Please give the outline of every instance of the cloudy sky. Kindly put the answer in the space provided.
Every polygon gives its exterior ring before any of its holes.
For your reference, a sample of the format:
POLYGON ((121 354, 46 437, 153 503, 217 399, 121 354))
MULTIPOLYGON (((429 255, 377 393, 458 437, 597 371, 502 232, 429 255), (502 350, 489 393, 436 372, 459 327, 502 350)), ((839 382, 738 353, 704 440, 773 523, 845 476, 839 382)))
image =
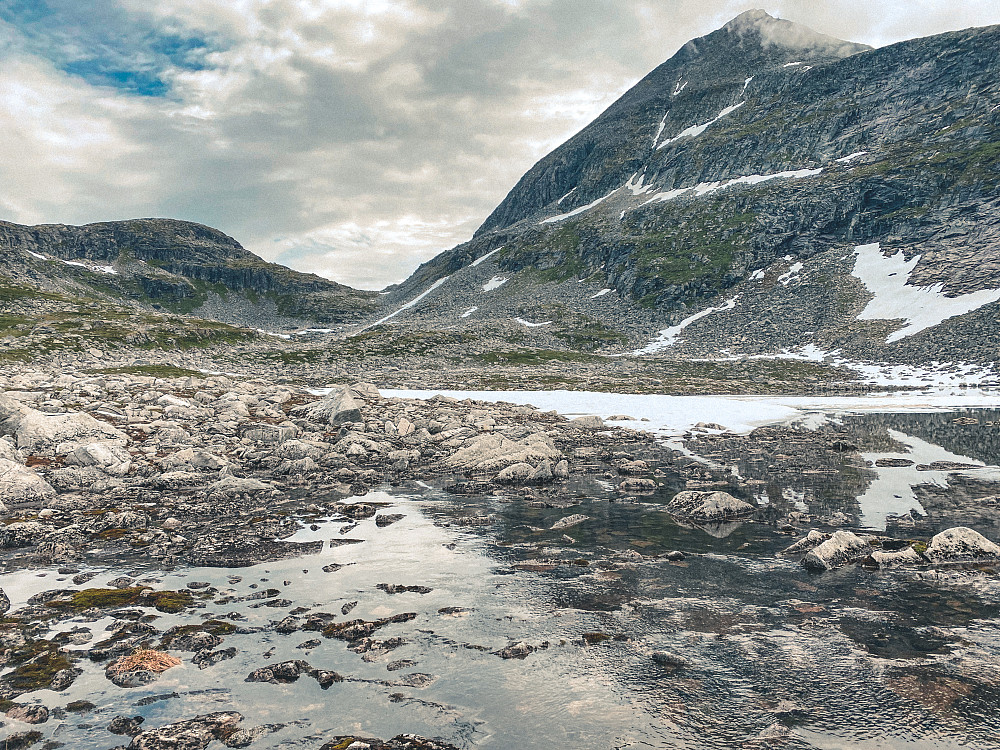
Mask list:
POLYGON ((181 218, 218 227, 261 256, 362 288, 376 289, 405 278, 419 263, 468 238, 530 165, 581 127, 690 38, 708 33, 747 8, 757 7, 839 37, 879 45, 947 30, 1000 22, 997 0, 788 0, 736 2, 725 0, 141 0, 0 0, 0 219, 23 223, 76 223, 149 216, 181 218))

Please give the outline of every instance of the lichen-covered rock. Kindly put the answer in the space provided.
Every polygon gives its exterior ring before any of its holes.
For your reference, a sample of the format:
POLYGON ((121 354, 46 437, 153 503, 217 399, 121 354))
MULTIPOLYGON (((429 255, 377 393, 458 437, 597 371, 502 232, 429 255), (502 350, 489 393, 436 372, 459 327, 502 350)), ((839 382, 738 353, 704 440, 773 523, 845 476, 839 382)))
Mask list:
POLYGON ((52 531, 52 527, 33 521, 12 523, 5 526, 0 526, 0 548, 17 548, 30 546, 38 543, 52 531))
POLYGON ((831 537, 830 534, 823 533, 816 529, 811 529, 804 538, 794 543, 782 551, 782 554, 793 556, 806 553, 817 547, 831 537))
POLYGON ((909 545, 903 549, 887 551, 882 550, 874 551, 865 561, 865 565, 868 565, 870 560, 871 565, 883 569, 920 565, 925 564, 926 560, 909 545))
POLYGON ((867 542, 851 532, 841 530, 834 533, 830 538, 823 542, 804 556, 800 563, 809 570, 816 571, 822 571, 834 569, 861 560, 871 552, 871 548, 867 542))
POLYGON ((679 517, 699 521, 713 522, 745 517, 751 515, 756 507, 725 492, 719 491, 693 491, 689 490, 678 493, 665 508, 668 512, 679 517))
POLYGON ((560 530, 570 528, 586 521, 590 520, 590 517, 580 514, 574 514, 560 519, 553 524, 551 528, 553 530, 560 530))
POLYGON ((980 560, 995 560, 1000 559, 1000 546, 991 541, 974 530, 966 527, 957 527, 941 532, 934 536, 924 554, 931 562, 936 564, 980 560))
POLYGON ((145 731, 134 737, 129 745, 127 750, 205 750, 214 739, 221 740, 234 732, 243 718, 241 714, 234 712, 216 712, 169 724, 159 728, 145 731))

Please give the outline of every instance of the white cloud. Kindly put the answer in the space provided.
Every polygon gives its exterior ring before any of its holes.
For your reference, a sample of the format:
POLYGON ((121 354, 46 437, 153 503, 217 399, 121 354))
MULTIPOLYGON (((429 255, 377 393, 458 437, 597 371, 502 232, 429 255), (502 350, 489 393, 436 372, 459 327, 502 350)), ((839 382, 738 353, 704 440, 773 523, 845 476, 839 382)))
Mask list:
MULTIPOLYGON (((171 216, 216 226, 268 259, 284 258, 291 266, 371 289, 398 280, 435 253, 467 239, 532 163, 595 117, 622 92, 689 39, 708 32, 756 3, 725 0, 324 0, 94 0, 107 13, 76 14, 60 29, 58 16, 28 30, 0 22, 0 154, 0 208, 5 219, 21 222, 84 222, 136 216, 171 216), (113 54, 117 65, 131 55, 168 87, 161 96, 143 96, 65 71, 59 61, 102 49, 88 41, 86 23, 122 47, 113 54), (162 56, 137 27, 206 42, 194 65, 182 56, 162 56)), ((764 6, 771 12, 856 41, 882 41, 1000 20, 1000 12, 984 1, 869 4, 855 0, 817 4, 809 0, 778 0, 764 6)))

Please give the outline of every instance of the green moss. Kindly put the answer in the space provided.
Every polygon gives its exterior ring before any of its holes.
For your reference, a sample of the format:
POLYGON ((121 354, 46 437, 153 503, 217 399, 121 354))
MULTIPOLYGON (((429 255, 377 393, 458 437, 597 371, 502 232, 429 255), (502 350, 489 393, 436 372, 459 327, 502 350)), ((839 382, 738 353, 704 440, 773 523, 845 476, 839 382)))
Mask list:
POLYGON ((58 599, 48 602, 46 606, 60 610, 83 611, 91 608, 110 609, 136 605, 143 606, 152 606, 159 611, 167 613, 179 612, 192 604, 194 599, 191 593, 186 591, 155 591, 146 587, 130 587, 121 589, 87 589, 71 593, 70 599, 58 599))
POLYGON ((204 373, 171 365, 136 365, 110 368, 92 368, 85 371, 93 374, 105 374, 109 375, 122 374, 163 378, 194 377, 203 377, 204 373))
POLYGON ((86 700, 75 700, 66 705, 65 710, 72 713, 81 713, 88 712, 96 708, 96 705, 86 700))
POLYGON ((38 648, 38 653, 30 660, 20 665, 2 678, 4 685, 19 694, 42 689, 49 686, 56 673, 71 666, 71 662, 64 654, 60 653, 55 645, 47 642, 36 641, 31 643, 38 648))
POLYGON ((164 636, 161 642, 161 647, 166 648, 176 638, 189 635, 200 632, 206 632, 214 635, 223 636, 236 632, 237 627, 231 623, 213 619, 200 623, 181 626, 164 636))

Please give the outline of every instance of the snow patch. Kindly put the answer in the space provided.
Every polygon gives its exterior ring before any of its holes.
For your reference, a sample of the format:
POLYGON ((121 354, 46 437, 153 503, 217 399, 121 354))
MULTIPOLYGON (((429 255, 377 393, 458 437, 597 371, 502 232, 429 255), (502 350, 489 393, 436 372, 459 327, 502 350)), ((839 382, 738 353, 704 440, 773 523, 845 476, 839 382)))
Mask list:
POLYGON ((751 274, 749 278, 750 280, 759 281, 765 279, 766 272, 762 269, 758 269, 751 274))
POLYGON ((858 151, 837 159, 835 161, 838 163, 849 163, 869 153, 868 151, 858 151))
POLYGON ((643 195, 654 189, 654 185, 644 185, 645 174, 640 175, 638 172, 631 176, 624 187, 630 191, 633 196, 643 195), (639 179, 636 181, 636 176, 639 179))
POLYGON ((676 96, 680 94, 684 90, 688 84, 687 80, 682 83, 678 81, 675 85, 675 89, 672 93, 672 96, 676 96))
POLYGON ((715 312, 734 309, 739 296, 736 295, 721 306, 707 308, 686 318, 676 325, 660 331, 657 339, 642 349, 632 352, 636 355, 651 354, 673 346, 684 329, 695 322, 715 312))
POLYGON ((536 323, 527 321, 519 317, 515 317, 514 320, 519 323, 527 327, 537 327, 549 325, 553 322, 552 321, 538 322, 536 323))
POLYGON ((487 292, 497 289, 507 282, 510 278, 498 276, 493 276, 490 280, 483 285, 482 289, 487 292))
POLYGON ((619 190, 621 188, 616 188, 606 195, 584 206, 582 206, 567 213, 554 216, 542 220, 538 224, 556 223, 567 219, 585 212, 597 206, 619 190))
POLYGON ((1000 299, 1000 289, 989 289, 952 297, 944 296, 942 283, 927 287, 910 286, 905 283, 921 257, 917 255, 908 261, 901 250, 888 258, 882 255, 879 242, 855 247, 857 257, 852 274, 861 280, 874 297, 859 315, 857 320, 904 320, 907 325, 887 336, 886 343, 892 343, 937 325, 948 319, 965 314, 1000 299))
POLYGON ((590 298, 595 299, 601 297, 609 293, 614 290, 607 288, 603 288, 596 293, 590 298))
POLYGON ((262 334, 273 337, 282 339, 287 340, 291 339, 291 335, 268 331, 258 328, 256 331, 262 334))
POLYGON ((783 65, 782 67, 785 68, 800 66, 804 64, 804 63, 800 61, 795 61, 797 62, 791 62, 783 65))
POLYGON ((752 81, 754 77, 755 76, 750 76, 745 79, 745 80, 743 88, 741 92, 741 97, 745 93, 747 88, 752 81))
POLYGON ((710 126, 724 117, 743 106, 747 102, 741 101, 734 105, 725 108, 713 119, 705 123, 689 127, 679 133, 675 136, 667 139, 655 148, 660 149, 671 143, 685 137, 695 137, 700 135, 710 126))
POLYGON ((557 201, 557 205, 561 204, 564 200, 574 193, 577 189, 577 187, 574 187, 557 201))
POLYGON ((28 254, 37 259, 42 260, 48 260, 47 256, 28 250, 28 254))
POLYGON ((728 180, 706 183, 700 183, 692 187, 671 189, 672 190, 655 194, 643 204, 668 201, 689 193, 693 193, 693 197, 699 197, 737 185, 754 185, 776 179, 800 179, 817 175, 823 172, 821 168, 784 171, 767 175, 747 175, 728 180))
POLYGON ((62 260, 61 262, 67 265, 79 267, 83 268, 89 271, 111 275, 117 275, 118 272, 110 265, 104 265, 90 264, 78 261, 72 261, 62 260))
POLYGON ((478 310, 478 306, 473 306, 461 314, 460 318, 465 318, 471 315, 478 310))
POLYGON ((411 308, 438 288, 451 277, 445 276, 436 281, 426 290, 419 295, 403 305, 395 311, 373 323, 363 327, 362 330, 377 326, 389 320, 405 310, 411 308))
POLYGON ((795 262, 789 269, 788 272, 778 277, 777 281, 786 287, 791 281, 795 279, 804 267, 803 263, 799 262, 795 262))
POLYGON ((471 263, 469 267, 477 267, 486 260, 493 255, 503 249, 503 247, 499 247, 481 256, 477 259, 471 263))

